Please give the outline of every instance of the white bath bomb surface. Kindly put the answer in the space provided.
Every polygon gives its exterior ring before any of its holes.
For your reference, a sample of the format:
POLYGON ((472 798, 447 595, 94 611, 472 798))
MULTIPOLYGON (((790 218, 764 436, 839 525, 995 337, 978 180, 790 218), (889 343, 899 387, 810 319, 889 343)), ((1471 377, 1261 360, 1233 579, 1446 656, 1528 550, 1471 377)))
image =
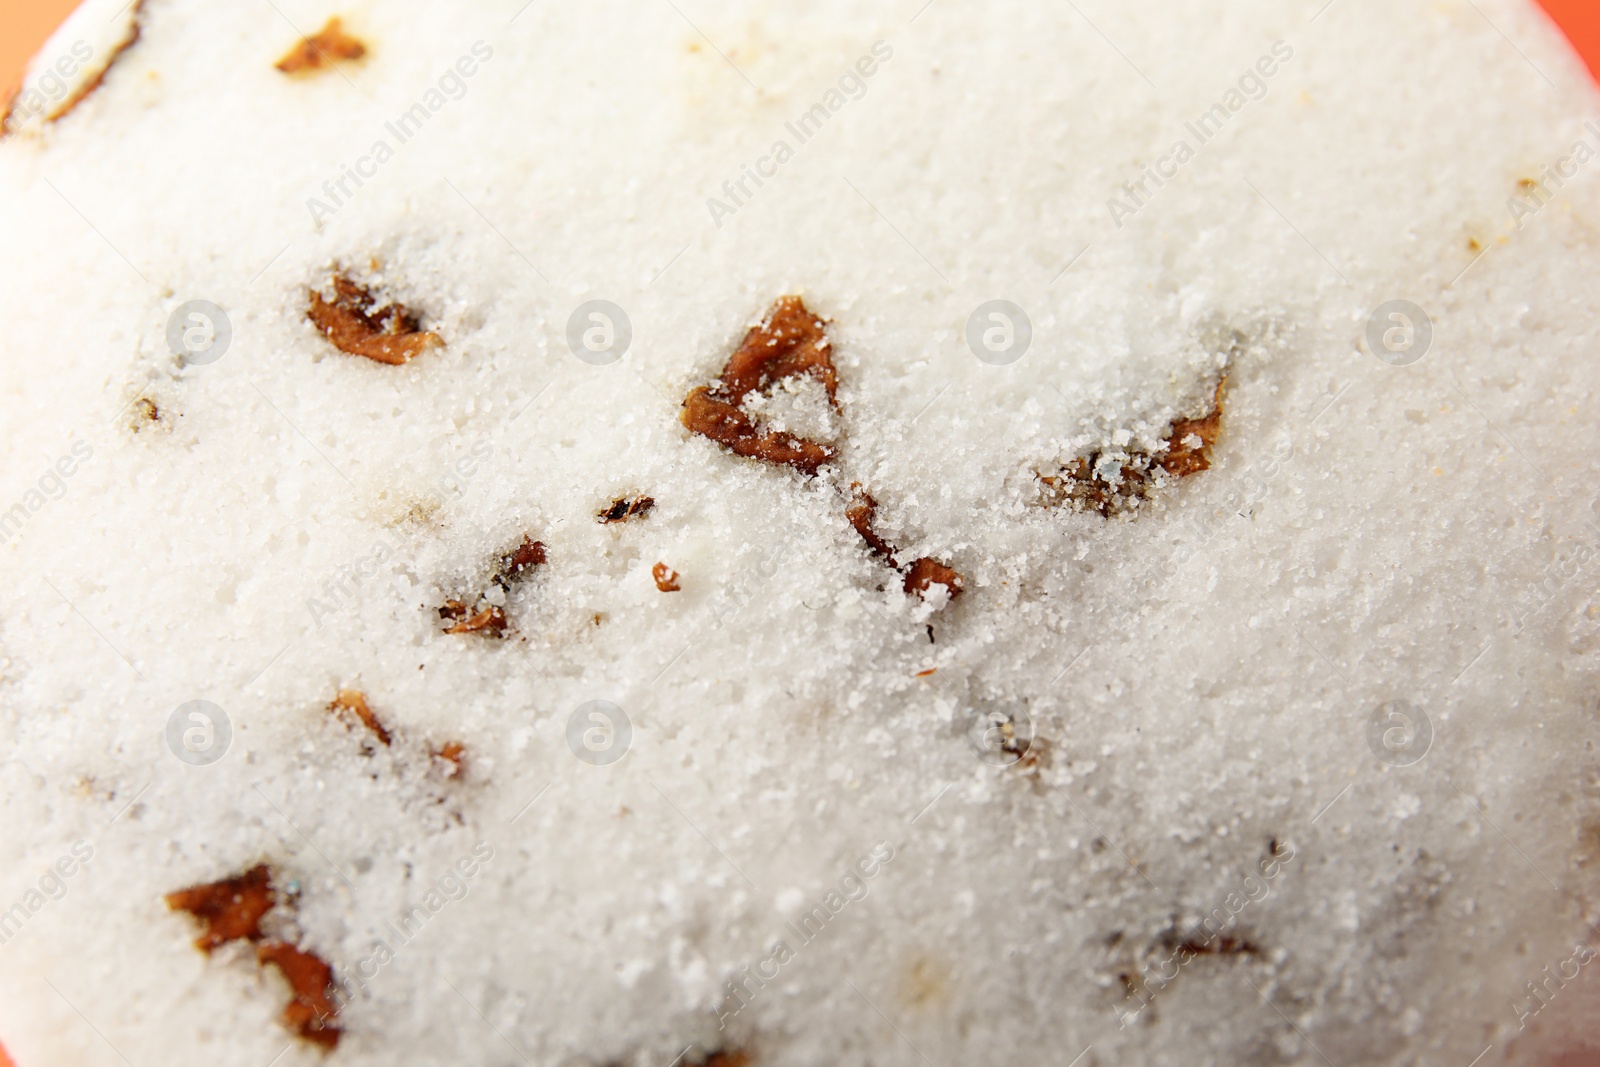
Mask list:
MULTIPOLYGON (((108 57, 137 11, 141 35, 59 122, 22 115, 0 152, 0 797, 0 1036, 20 1065, 623 1064, 1410 1064, 1595 1063, 1600 862, 1596 281, 1600 258, 1595 90, 1554 29, 1526 0, 1171 0, 1155 11, 1103 1, 763 2, 436 3, 91 3, 40 55, 108 57), (715 380, 747 329, 790 293, 824 319, 839 382, 835 411, 814 378, 786 378, 749 410, 837 447, 817 476, 735 455, 679 423, 683 398, 715 380), (289 985, 243 940, 198 952, 199 924, 163 896, 267 864, 279 894, 265 931, 327 962, 349 993, 331 1054, 283 1027, 289 985), (1114 482, 1125 459, 1158 452, 1175 419, 1203 414, 1224 372, 1223 426, 1205 473, 1153 479, 1139 508, 1052 507, 1042 479, 1093 455, 1114 482), (343 353, 307 321, 308 295, 340 269, 444 342, 397 366, 343 353), (929 556, 961 572, 964 591, 909 595, 843 515, 859 481, 902 565, 929 556), (174 711, 199 699, 221 708, 232 736, 214 763, 184 763, 167 739, 174 711), (592 299, 625 309, 632 337, 621 360, 577 358, 567 322, 592 299), (175 356, 167 324, 191 300, 222 307, 232 332, 221 358, 175 356), (1005 363, 1005 320, 984 362, 966 342, 969 317, 988 300, 1011 300, 1032 323, 1026 354, 1005 363), (273 63, 336 14, 365 57, 290 77, 273 63), (974 711, 1030 721, 1039 740, 984 761, 962 731, 974 711), (485 592, 506 633, 446 633, 438 608, 485 592), (487 574, 528 535, 549 558, 503 590, 487 574), (327 709, 341 689, 362 691, 392 743, 327 709), (1368 320, 1392 299, 1420 305, 1426 320, 1379 318, 1373 355, 1368 320), (584 715, 573 714, 591 700, 623 709, 626 733, 584 715), (655 508, 613 525, 596 513, 644 495, 655 508)), ((176 337, 205 351, 203 320, 182 319, 176 337)))

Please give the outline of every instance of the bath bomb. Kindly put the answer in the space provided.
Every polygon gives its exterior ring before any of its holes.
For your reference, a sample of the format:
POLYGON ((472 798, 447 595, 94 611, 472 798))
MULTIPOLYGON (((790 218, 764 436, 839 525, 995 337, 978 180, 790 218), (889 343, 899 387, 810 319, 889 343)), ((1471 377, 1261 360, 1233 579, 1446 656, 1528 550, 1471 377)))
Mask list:
POLYGON ((1600 1062, 1600 525, 1595 283, 1600 270, 1600 100, 1576 58, 1529 0, 1169 0, 1156 12, 1095 0, 481 3, 89 1, 43 49, 7 117, 0 161, 0 975, 0 1038, 19 1065, 766 1065, 1591 1064, 1600 1062))

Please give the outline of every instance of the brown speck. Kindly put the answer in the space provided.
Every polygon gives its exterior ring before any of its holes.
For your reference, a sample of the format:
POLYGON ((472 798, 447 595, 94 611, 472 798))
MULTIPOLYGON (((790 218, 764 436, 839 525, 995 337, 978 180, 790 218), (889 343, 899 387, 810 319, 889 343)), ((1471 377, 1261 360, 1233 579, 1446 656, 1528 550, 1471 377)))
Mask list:
POLYGON ((391 737, 370 707, 362 691, 351 689, 341 689, 327 708, 337 715, 343 712, 352 712, 365 727, 375 735, 379 742, 386 746, 391 745, 391 737))
POLYGON ((931 558, 923 557, 913 562, 905 574, 904 588, 907 593, 925 597, 931 586, 937 584, 945 586, 950 600, 954 600, 962 592, 964 585, 961 575, 951 568, 931 558))
POLYGON ((329 67, 336 61, 361 59, 366 53, 366 47, 361 41, 343 32, 341 19, 335 16, 330 18, 317 34, 303 38, 275 64, 277 70, 287 74, 305 73, 329 67))
POLYGON ((204 933, 195 942, 196 947, 208 953, 218 946, 240 938, 255 941, 261 939, 260 920, 273 906, 275 898, 269 869, 264 865, 257 865, 238 877, 200 885, 167 894, 164 899, 170 909, 188 911, 204 924, 204 933))
POLYGON ((1518 185, 1522 190, 1527 191, 1540 187, 1537 180, 1530 178, 1523 178, 1518 181, 1518 185))
POLYGON ((281 941, 273 940, 257 946, 257 959, 262 966, 273 965, 282 973, 292 989, 292 998, 283 1010, 282 1018, 285 1025, 303 1039, 329 1049, 336 1047, 342 1032, 330 1023, 339 1010, 327 994, 334 981, 331 967, 318 956, 281 941))
POLYGON ((938 668, 934 667, 915 673, 914 677, 921 678, 928 677, 936 673, 938 668))
POLYGON ((452 778, 460 776, 464 772, 465 750, 464 744, 458 741, 451 741, 432 751, 431 755, 443 764, 447 764, 443 771, 445 777, 452 778))
POLYGON ((308 319, 340 351, 390 365, 402 365, 429 348, 442 346, 444 342, 436 334, 422 331, 416 318, 401 304, 388 304, 374 311, 375 298, 369 291, 341 274, 336 274, 332 280, 335 296, 330 302, 319 291, 312 291, 308 319))
POLYGON ((915 1010, 937 1009, 947 1001, 950 990, 951 976, 949 965, 940 960, 919 956, 908 963, 902 970, 900 996, 906 1006, 915 1010))
POLYGON ((835 456, 830 447, 786 433, 763 431, 741 406, 751 393, 763 393, 783 379, 805 375, 819 379, 836 409, 837 378, 823 321, 807 310, 799 296, 784 296, 776 302, 763 323, 749 331, 713 386, 695 388, 686 399, 680 417, 684 427, 720 444, 736 454, 794 468, 810 476, 835 456))
POLYGON ((161 417, 160 407, 152 400, 148 398, 139 398, 132 406, 132 425, 135 432, 147 424, 159 422, 161 417))
POLYGON ((492 605, 468 616, 466 608, 458 601, 451 601, 441 610, 441 617, 460 620, 453 625, 443 631, 448 634, 483 633, 496 637, 501 637, 508 624, 507 616, 500 607, 492 605))
POLYGON ((607 616, 603 613, 592 613, 591 619, 592 625, 597 628, 601 627, 606 620, 607 616))
POLYGON ((663 593, 681 591, 679 580, 681 576, 663 562, 657 562, 652 569, 652 573, 656 587, 663 593))
POLYGON ((635 517, 643 517, 655 506, 654 498, 644 496, 636 499, 619 498, 597 516, 602 524, 612 524, 624 522, 635 517))
POLYGON ((1470 251, 1475 252, 1481 251, 1483 246, 1481 244, 1476 238, 1469 238, 1468 243, 1468 247, 1470 251))
POLYGON ((705 1061, 704 1067, 747 1067, 752 1061, 752 1056, 744 1050, 722 1050, 710 1055, 705 1061))
POLYGON ((1036 734, 1032 738, 1007 740, 1002 746, 1003 750, 1020 755, 1015 765, 1023 773, 1032 775, 1036 777, 1040 769, 1052 766, 1052 744, 1045 738, 1036 734))

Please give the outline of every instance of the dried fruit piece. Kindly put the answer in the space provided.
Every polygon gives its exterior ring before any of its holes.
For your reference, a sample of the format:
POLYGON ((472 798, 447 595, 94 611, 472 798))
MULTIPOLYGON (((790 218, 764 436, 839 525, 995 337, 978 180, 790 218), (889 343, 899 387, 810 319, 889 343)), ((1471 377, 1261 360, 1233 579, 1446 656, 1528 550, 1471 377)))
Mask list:
POLYGON ((835 457, 830 447, 786 433, 762 431, 741 406, 751 393, 763 393, 781 380, 808 374, 821 382, 833 407, 837 409, 837 378, 823 321, 808 311, 798 295, 778 299, 762 324, 749 331, 713 386, 694 388, 686 399, 680 418, 686 428, 720 444, 741 456, 791 466, 809 475, 835 457))
POLYGON ((547 551, 545 545, 525 535, 521 544, 518 548, 500 557, 492 580, 498 584, 505 586, 508 580, 515 580, 524 576, 526 572, 547 562, 547 551))
POLYGON ((257 865, 239 876, 170 893, 164 899, 170 909, 187 911, 201 921, 205 928, 203 935, 195 941, 196 947, 208 953, 220 945, 241 938, 253 941, 261 939, 260 920, 275 904, 270 871, 265 865, 257 865))
POLYGON ((878 505, 874 497, 865 491, 858 482, 852 485, 852 499, 846 511, 846 516, 851 525, 866 542, 873 552, 888 562, 891 567, 898 567, 895 557, 897 551, 876 532, 873 526, 878 505))
POLYGON ((762 432, 750 417, 735 405, 719 399, 705 386, 694 390, 686 400, 680 418, 685 427, 726 447, 738 455, 793 467, 808 475, 814 475, 821 466, 834 458, 834 452, 825 446, 782 432, 762 432))
POLYGON ((282 1018, 285 1025, 304 1039, 329 1049, 336 1047, 342 1032, 331 1023, 339 1010, 327 993, 333 982, 332 968, 318 956, 281 941, 267 941, 257 948, 257 960, 262 966, 271 965, 277 967, 291 986, 292 998, 283 1010, 282 1018))
POLYGON ((318 34, 303 38, 275 64, 276 69, 287 74, 296 74, 330 67, 337 60, 354 60, 362 58, 366 53, 366 47, 361 41, 343 32, 341 18, 331 16, 318 34))
POLYGON ((469 616, 466 608, 458 601, 449 601, 445 608, 440 609, 441 617, 461 620, 443 632, 450 634, 456 634, 484 632, 492 636, 502 636, 508 624, 507 616, 500 607, 491 605, 469 616))
POLYGON ((933 584, 945 585, 950 600, 954 600, 963 590, 963 580, 960 574, 951 568, 929 557, 923 557, 913 562, 905 574, 904 589, 909 594, 915 594, 925 598, 928 591, 933 584))
POLYGON ((391 743, 391 737, 369 706, 363 692, 352 689, 341 689, 329 706, 329 710, 337 714, 344 711, 353 712, 362 724, 375 735, 382 744, 388 747, 391 743))
POLYGON ((599 519, 603 525, 624 522, 636 516, 644 516, 656 505, 653 498, 645 496, 633 500, 618 498, 605 510, 599 513, 599 519))
POLYGON ((1168 439, 1168 452, 1158 459, 1163 470, 1176 477, 1185 477, 1209 469, 1209 450, 1214 444, 1220 431, 1222 397, 1226 379, 1224 377, 1216 386, 1210 411, 1200 418, 1175 421, 1168 439))
POLYGON ((270 869, 260 864, 240 876, 171 893, 164 898, 170 909, 188 911, 205 923, 205 934, 194 943, 207 954, 220 945, 240 938, 258 943, 257 958, 260 965, 275 965, 289 982, 294 995, 282 1014, 285 1023, 301 1037, 330 1049, 338 1043, 340 1031, 330 1023, 338 1010, 326 994, 334 979, 329 965, 318 957, 279 940, 262 941, 261 919, 276 904, 270 869))
POLYGON ((390 365, 402 365, 429 348, 442 346, 444 342, 434 333, 421 331, 419 321, 401 304, 389 304, 372 312, 375 299, 369 291, 341 274, 332 278, 335 296, 332 301, 326 300, 321 292, 312 290, 308 318, 338 350, 390 365))
POLYGON ((738 405, 752 392, 763 392, 782 379, 808 374, 818 379, 823 385, 831 403, 836 407, 837 376, 830 357, 831 344, 826 336, 824 322, 808 310, 799 296, 783 296, 776 302, 761 325, 751 329, 728 362, 720 378, 718 395, 738 405))
POLYGON ((657 589, 662 592, 671 592, 680 591, 681 587, 679 583, 680 575, 663 562, 657 562, 652 569, 652 573, 657 589))

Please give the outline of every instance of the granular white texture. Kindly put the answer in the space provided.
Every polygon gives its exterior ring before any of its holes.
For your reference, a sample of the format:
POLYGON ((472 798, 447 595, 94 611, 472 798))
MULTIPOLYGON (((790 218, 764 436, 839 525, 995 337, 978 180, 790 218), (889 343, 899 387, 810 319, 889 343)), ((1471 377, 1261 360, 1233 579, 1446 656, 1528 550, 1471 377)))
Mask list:
POLYGON ((1600 1062, 1600 727, 1600 448, 1595 290, 1600 267, 1600 98, 1557 32, 1526 0, 939 1, 319 3, 93 2, 48 45, 34 69, 141 29, 95 90, 58 121, 30 118, 0 150, 0 1038, 19 1065, 944 1065, 1592 1064, 1600 1062), (681 425, 679 408, 785 294, 828 321, 838 408, 806 376, 777 381, 748 410, 836 449, 817 475, 736 455, 681 425), (260 865, 279 890, 268 931, 332 965, 342 1040, 327 1053, 283 1027, 290 987, 242 941, 199 952, 199 924, 163 896, 260 865), (1223 375, 1222 427, 1205 472, 1155 480, 1110 518, 1047 491, 1081 459, 1111 479, 1207 408, 1223 375), (306 316, 338 272, 443 341, 397 366, 341 352, 306 316), (901 565, 926 556, 960 572, 962 592, 911 595, 844 518, 856 482, 901 565), (274 62, 335 15, 366 56, 287 77, 274 62), (362 691, 392 743, 327 708, 342 689, 362 691), (505 617, 504 632, 445 633, 450 601, 505 617), (510 578, 498 562, 530 538, 548 558, 510 578), (597 516, 643 496, 655 506, 620 523, 597 516))

